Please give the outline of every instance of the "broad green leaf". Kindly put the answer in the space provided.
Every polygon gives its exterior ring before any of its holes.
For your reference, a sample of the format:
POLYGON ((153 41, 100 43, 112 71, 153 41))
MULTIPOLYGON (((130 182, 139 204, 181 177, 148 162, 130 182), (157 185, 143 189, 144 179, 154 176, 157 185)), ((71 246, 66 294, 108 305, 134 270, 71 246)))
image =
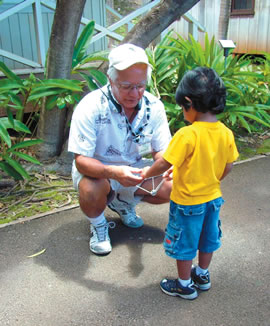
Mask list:
POLYGON ((204 41, 205 47, 205 57, 207 60, 208 64, 210 64, 210 46, 209 42, 208 33, 205 33, 205 43, 204 41))
POLYGON ((19 96, 16 94, 12 92, 9 92, 8 95, 9 99, 10 97, 11 102, 15 104, 17 109, 22 108, 23 108, 23 104, 19 96))
POLYGON ((7 67, 4 63, 0 61, 0 71, 2 71, 8 79, 16 81, 19 85, 23 86, 23 81, 7 67))
POLYGON ((2 138, 9 148, 11 145, 11 140, 9 135, 6 129, 1 122, 1 118, 0 121, 0 138, 2 138))
POLYGON ((94 55, 89 55, 82 60, 72 69, 72 74, 77 73, 77 70, 87 70, 89 69, 89 65, 86 64, 90 62, 103 61, 108 61, 108 60, 107 56, 98 55, 92 54, 94 55))
POLYGON ((75 45, 73 54, 72 67, 75 67, 84 57, 87 49, 90 44, 94 31, 95 23, 94 21, 90 21, 84 28, 77 41, 75 45))
POLYGON ((164 80, 175 75, 176 72, 175 69, 176 71, 175 67, 170 68, 172 69, 167 69, 166 73, 164 73, 161 77, 157 78, 157 82, 160 83, 164 80))
POLYGON ((255 110, 256 109, 252 106, 237 106, 235 107, 230 109, 229 112, 254 112, 255 110))
POLYGON ((32 133, 31 132, 27 126, 20 121, 14 119, 14 126, 13 128, 7 117, 2 117, 4 118, 0 118, 0 125, 1 125, 6 129, 14 129, 19 132, 20 131, 24 132, 30 134, 28 133, 32 133))
POLYGON ((11 153, 26 161, 28 161, 32 163, 40 165, 41 164, 38 160, 31 156, 27 154, 19 152, 14 152, 14 151, 11 153))
POLYGON ((1 169, 8 175, 14 178, 14 180, 23 180, 23 177, 11 166, 6 162, 4 161, 0 161, 0 169, 1 169))
POLYGON ((54 109, 52 108, 56 107, 56 100, 57 102, 58 95, 51 95, 53 96, 48 96, 46 100, 46 109, 49 110, 54 109))
POLYGON ((35 94, 34 92, 29 96, 27 101, 28 103, 33 101, 35 100, 42 99, 40 98, 50 96, 54 95, 58 95, 57 96, 61 94, 66 92, 66 90, 61 88, 57 89, 57 88, 53 89, 40 89, 35 91, 35 94))
POLYGON ((0 82, 0 93, 2 93, 15 89, 20 89, 24 88, 24 86, 16 81, 16 80, 5 79, 1 79, 0 82))
POLYGON ((89 72, 90 76, 94 77, 94 78, 97 82, 103 86, 107 84, 108 82, 107 76, 102 72, 98 70, 91 68, 90 67, 89 72))
POLYGON ((270 124, 270 115, 268 114, 266 114, 268 113, 262 110, 259 111, 259 112, 263 117, 266 121, 266 122, 270 124))
POLYGON ((9 148, 8 152, 13 151, 16 149, 24 148, 26 147, 33 146, 39 144, 43 142, 43 140, 39 139, 32 139, 34 140, 29 140, 23 141, 19 143, 13 145, 13 146, 9 148))
POLYGON ((30 177, 26 170, 16 161, 9 157, 5 156, 4 159, 7 163, 17 171, 23 178, 27 179, 31 178, 30 177))
POLYGON ((103 86, 98 84, 100 83, 97 83, 93 78, 86 74, 82 72, 80 72, 80 75, 86 80, 88 87, 90 91, 97 90, 95 89, 99 88, 103 86))
POLYGON ((242 126, 250 133, 251 133, 251 130, 249 124, 247 122, 244 118, 245 117, 243 117, 239 115, 238 118, 242 126))
POLYGON ((78 91, 78 92, 82 91, 82 89, 81 82, 77 80, 59 79, 44 79, 37 84, 31 93, 31 94, 34 93, 38 92, 42 89, 55 88, 60 88, 69 90, 74 91, 78 91))
POLYGON ((270 123, 268 123, 264 121, 256 116, 249 113, 241 112, 242 115, 247 117, 260 123, 261 124, 262 124, 270 128, 270 123))
POLYGON ((31 132, 27 126, 22 122, 17 120, 14 120, 14 129, 19 132, 20 131, 25 132, 23 133, 31 134, 31 132))
POLYGON ((6 109, 8 120, 10 124, 12 127, 13 129, 14 127, 14 122, 13 115, 10 109, 7 107, 6 109))
POLYGON ((233 114, 230 114, 230 117, 229 117, 231 121, 232 125, 232 126, 236 123, 237 115, 233 114))

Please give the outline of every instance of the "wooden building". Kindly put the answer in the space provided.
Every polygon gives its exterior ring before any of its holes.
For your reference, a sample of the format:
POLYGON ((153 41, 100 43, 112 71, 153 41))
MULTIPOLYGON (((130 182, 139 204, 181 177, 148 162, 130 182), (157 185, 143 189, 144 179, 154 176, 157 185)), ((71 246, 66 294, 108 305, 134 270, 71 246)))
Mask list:
MULTIPOLYGON (((247 53, 254 54, 260 54, 263 52, 270 52, 270 0, 232 0, 229 21, 228 35, 227 39, 233 40, 236 46, 234 52, 241 54, 247 53)), ((223 0, 200 0, 189 12, 200 24, 204 26, 210 39, 214 36, 218 42, 218 30, 221 2, 223 0)), ((188 38, 189 28, 187 20, 180 19, 180 20, 173 24, 173 29, 183 37, 187 39, 188 38)), ((199 33, 198 38, 202 46, 204 42, 204 33, 199 33)))
MULTIPOLYGON (((56 0, 27 0, 23 1, 19 0, 4 0, 0 6, 0 61, 4 62, 10 69, 15 70, 26 69, 31 67, 37 70, 44 67, 46 53, 49 45, 49 38, 54 15, 54 11, 56 0)), ((86 0, 86 3, 83 15, 85 21, 94 19, 99 26, 106 26, 106 17, 105 0, 94 1, 90 0, 86 0)), ((106 48, 106 39, 104 38, 99 40, 90 46, 89 51, 98 51, 106 48)), ((83 26, 81 25, 81 31, 83 26)))

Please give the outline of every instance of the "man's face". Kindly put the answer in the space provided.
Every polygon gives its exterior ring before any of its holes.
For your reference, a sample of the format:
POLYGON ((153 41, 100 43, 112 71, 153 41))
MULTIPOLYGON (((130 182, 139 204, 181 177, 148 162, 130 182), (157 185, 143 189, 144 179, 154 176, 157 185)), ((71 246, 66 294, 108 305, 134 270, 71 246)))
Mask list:
POLYGON ((115 81, 110 80, 111 85, 113 94, 116 99, 119 103, 121 105, 126 109, 134 109, 142 97, 145 90, 146 85, 147 81, 147 64, 136 64, 124 70, 118 71, 118 75, 115 81))

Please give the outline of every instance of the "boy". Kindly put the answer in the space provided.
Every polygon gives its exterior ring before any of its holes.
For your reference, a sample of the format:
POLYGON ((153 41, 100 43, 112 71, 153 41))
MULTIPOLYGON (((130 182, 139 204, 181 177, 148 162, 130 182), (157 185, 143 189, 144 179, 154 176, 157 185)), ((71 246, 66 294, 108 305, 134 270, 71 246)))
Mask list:
POLYGON ((167 171, 164 177, 168 177, 173 168, 173 185, 170 200, 170 206, 169 221, 165 233, 164 246, 166 254, 177 260, 178 279, 163 279, 160 284, 161 290, 170 296, 178 296, 190 300, 195 299, 198 295, 196 288, 203 290, 209 290, 211 286, 210 277, 208 269, 214 252, 221 246, 221 234, 219 214, 220 208, 223 202, 220 186, 220 181, 231 171, 234 161, 239 157, 232 132, 222 123, 217 120, 216 115, 223 111, 226 103, 226 89, 221 79, 213 69, 203 67, 199 67, 185 74, 176 91, 176 103, 183 108, 184 119, 192 124, 182 128, 175 134, 163 156, 155 162, 151 168, 145 168, 142 173, 142 177, 146 178, 161 174, 167 171), (198 266, 192 268, 192 261, 199 249, 198 266))

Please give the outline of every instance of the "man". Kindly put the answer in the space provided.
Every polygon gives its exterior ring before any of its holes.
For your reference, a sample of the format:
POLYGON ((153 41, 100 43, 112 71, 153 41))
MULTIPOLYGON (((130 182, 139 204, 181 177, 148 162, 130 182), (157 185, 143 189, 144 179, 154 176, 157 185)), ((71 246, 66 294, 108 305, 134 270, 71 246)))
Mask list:
MULTIPOLYGON (((108 72, 109 84, 98 90, 91 92, 82 99, 74 111, 71 124, 68 150, 74 153, 75 158, 73 163, 72 174, 74 186, 79 192, 79 201, 81 209, 89 220, 91 224, 90 250, 96 254, 101 255, 107 254, 112 251, 108 230, 115 223, 107 222, 104 213, 107 204, 111 209, 119 214, 122 221, 128 227, 137 228, 143 226, 143 221, 140 216, 136 215, 135 207, 140 200, 154 204, 168 203, 171 190, 171 181, 165 180, 154 197, 148 191, 152 191, 152 180, 143 180, 140 175, 141 169, 145 164, 145 160, 142 159, 143 155, 151 153, 154 160, 158 158, 166 148, 171 138, 163 103, 151 94, 145 91, 147 80, 151 75, 151 68, 145 51, 141 48, 131 44, 123 44, 112 50, 109 55, 109 67, 108 72)), ((156 185, 162 181, 162 175, 154 180, 156 185)))

